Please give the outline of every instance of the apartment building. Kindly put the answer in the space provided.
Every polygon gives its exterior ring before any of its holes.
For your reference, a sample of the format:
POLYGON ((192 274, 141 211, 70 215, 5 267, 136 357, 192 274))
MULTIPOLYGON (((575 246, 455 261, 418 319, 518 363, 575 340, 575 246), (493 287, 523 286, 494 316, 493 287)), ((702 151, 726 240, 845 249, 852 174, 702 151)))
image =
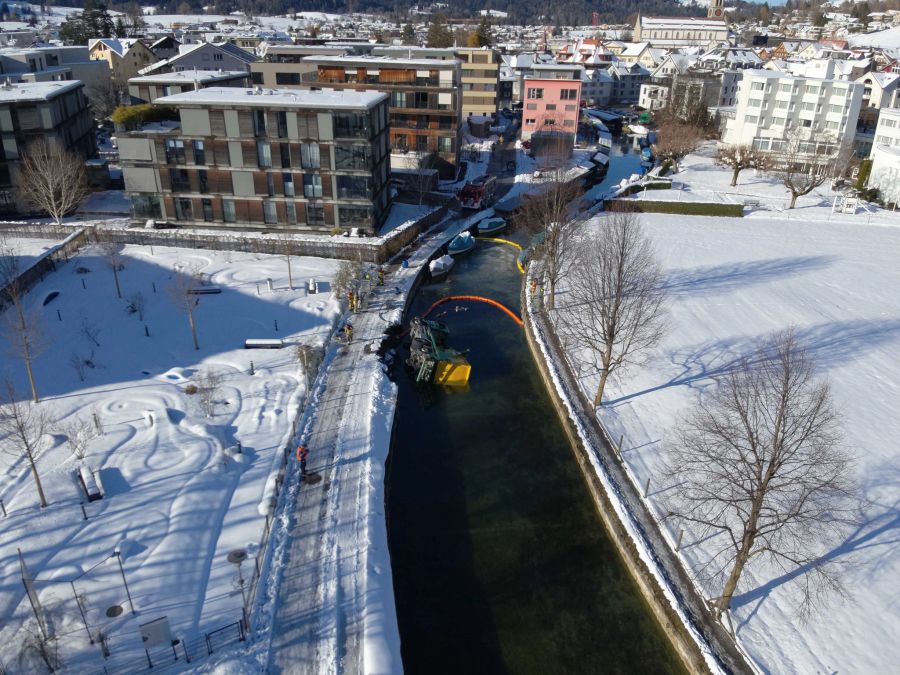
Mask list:
POLYGON ((245 71, 192 70, 147 75, 134 77, 128 80, 128 90, 132 104, 151 103, 161 97, 211 87, 237 87, 246 88, 249 83, 250 74, 245 71))
POLYGON ((863 86, 858 83, 835 80, 798 77, 766 70, 746 70, 739 85, 734 118, 727 121, 723 141, 728 144, 751 144, 763 150, 780 150, 787 134, 795 129, 817 145, 833 148, 852 143, 862 100, 863 86))
POLYGON ((134 221, 163 220, 187 226, 206 226, 242 229, 326 232, 357 229, 368 235, 376 234, 390 209, 388 121, 388 95, 377 92, 284 89, 270 90, 214 87, 157 98, 154 104, 176 107, 179 116, 176 120, 151 124, 118 138, 126 191, 131 200, 134 221))
POLYGON ((310 79, 317 70, 315 63, 303 62, 307 56, 342 56, 348 53, 347 48, 338 46, 326 45, 263 44, 259 49, 260 60, 250 64, 251 78, 252 84, 267 87, 297 86, 310 79))
POLYGON ((875 137, 870 156, 872 160, 872 165, 867 186, 879 189, 881 198, 886 202, 895 204, 900 203, 900 107, 881 110, 875 132, 875 137))
POLYGON ((435 168, 445 177, 452 177, 455 173, 459 155, 461 126, 460 64, 459 60, 419 59, 407 59, 378 56, 311 56, 303 58, 304 64, 315 64, 315 71, 302 83, 306 86, 325 86, 336 89, 386 92, 389 96, 390 142, 396 165, 408 168, 418 168, 422 160, 433 156, 436 160, 435 168))
POLYGON ((0 135, 4 152, 0 156, 0 213, 8 214, 29 212, 29 207, 18 195, 18 162, 27 151, 29 143, 40 138, 86 157, 92 157, 96 152, 96 140, 93 127, 93 120, 83 82, 77 81, 0 84, 0 135))
POLYGON ((102 91, 108 87, 112 73, 107 64, 102 61, 92 60, 88 48, 84 46, 45 46, 43 47, 15 48, 0 49, 0 76, 8 77, 15 82, 41 82, 75 80, 82 80, 88 90, 95 89, 102 91))
MULTIPOLYGON (((521 136, 522 140, 531 140, 537 146, 567 147, 569 154, 574 146, 580 114, 581 80, 574 78, 565 79, 559 78, 546 79, 526 77, 524 85, 525 93, 521 136), (545 139, 562 139, 563 143, 545 143, 545 139)), ((534 154, 538 155, 542 154, 539 147, 535 147, 534 154)))

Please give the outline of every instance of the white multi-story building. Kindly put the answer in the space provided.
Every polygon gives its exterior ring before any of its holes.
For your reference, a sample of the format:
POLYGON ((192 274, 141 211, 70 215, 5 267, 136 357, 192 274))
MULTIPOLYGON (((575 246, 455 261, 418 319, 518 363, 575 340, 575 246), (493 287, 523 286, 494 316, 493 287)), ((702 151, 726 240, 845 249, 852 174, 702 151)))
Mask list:
POLYGON ((872 166, 867 186, 879 189, 881 199, 888 203, 900 203, 900 108, 881 109, 875 133, 875 137, 871 152, 872 166))
POLYGON ((862 99, 862 84, 837 80, 796 77, 783 73, 765 70, 746 70, 739 85, 734 119, 728 120, 723 140, 726 144, 751 144, 763 150, 780 150, 788 134, 795 129, 805 136, 805 140, 832 145, 849 145, 853 140, 862 99))

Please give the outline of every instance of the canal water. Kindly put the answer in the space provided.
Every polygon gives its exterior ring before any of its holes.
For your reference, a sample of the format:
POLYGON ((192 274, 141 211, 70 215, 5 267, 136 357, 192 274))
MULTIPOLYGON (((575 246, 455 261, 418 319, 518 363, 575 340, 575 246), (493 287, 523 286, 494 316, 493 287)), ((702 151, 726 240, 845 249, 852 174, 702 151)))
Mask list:
MULTIPOLYGON (((496 308, 480 304, 455 305, 447 303, 431 316, 448 323, 452 347, 467 352, 473 368, 468 388, 460 391, 416 386, 397 358, 392 371, 399 388, 395 438, 389 462, 387 502, 390 550, 404 666, 407 673, 657 673, 684 672, 606 536, 571 449, 533 363, 521 328, 496 308)), ((447 281, 421 286, 409 315, 420 315, 432 302, 447 295, 474 294, 494 298, 519 313, 519 275, 515 266, 516 250, 504 245, 480 242, 477 250, 459 260, 447 281)))

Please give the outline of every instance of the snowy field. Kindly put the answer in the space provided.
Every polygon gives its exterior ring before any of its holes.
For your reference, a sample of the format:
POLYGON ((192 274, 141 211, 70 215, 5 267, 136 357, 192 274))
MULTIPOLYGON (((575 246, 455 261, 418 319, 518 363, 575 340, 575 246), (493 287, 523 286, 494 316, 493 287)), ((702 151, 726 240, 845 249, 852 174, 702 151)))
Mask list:
MULTIPOLYGON (((0 538, 0 658, 7 669, 15 666, 31 611, 20 577, 16 547, 21 548, 60 643, 61 655, 70 672, 94 672, 104 665, 97 645, 90 645, 68 582, 75 579, 93 636, 102 630, 108 637, 113 659, 143 658, 137 625, 167 615, 174 638, 189 638, 241 618, 241 597, 234 566, 225 558, 231 550, 246 549, 251 557, 243 565, 243 577, 250 577, 268 506, 266 485, 283 449, 291 441, 292 424, 306 394, 306 382, 292 348, 295 343, 323 345, 339 312, 329 287, 337 262, 310 258, 292 259, 294 290, 289 289, 284 257, 130 245, 123 250, 119 277, 124 298, 143 295, 144 317, 125 311, 130 300, 117 298, 111 266, 98 249, 87 248, 29 292, 26 305, 41 316, 50 347, 35 361, 35 375, 48 425, 38 466, 50 506, 40 510, 33 479, 20 459, 3 454, 0 495, 8 512, 0 538), (199 296, 195 310, 200 350, 194 350, 187 316, 178 312, 168 296, 174 265, 199 267, 206 284, 221 289, 221 294, 199 296), (80 492, 70 474, 83 463, 100 477, 106 498, 85 505, 88 520, 82 520, 80 492), (77 418, 93 430, 95 414, 103 433, 89 440, 82 462, 72 455, 65 432, 77 418), (222 375, 211 417, 188 387, 205 371, 222 375), (246 338, 283 338, 287 346, 280 350, 243 350, 246 338), (113 552, 118 548, 137 615, 132 616, 113 552), (319 281, 319 294, 307 295, 304 282, 312 276, 319 281), (109 619, 105 611, 116 604, 125 607, 122 616, 109 619), (73 357, 90 363, 81 382, 73 357), (54 290, 60 295, 42 305, 54 290)), ((7 355, 5 342, 0 376, 11 377, 21 399, 29 388, 22 362, 7 355)), ((48 243, 24 239, 34 250, 48 243)))
POLYGON ((24 269, 29 267, 35 263, 40 256, 61 242, 55 239, 27 238, 20 238, 7 236, 0 230, 0 251, 7 250, 14 250, 18 261, 19 269, 24 269))
MULTIPOLYGON (((778 214, 759 211, 746 218, 691 217, 654 214, 640 216, 665 269, 671 328, 646 364, 609 383, 601 418, 615 439, 624 434, 625 459, 641 492, 646 479, 651 478, 650 502, 662 513, 661 495, 651 487, 662 482, 661 465, 674 426, 733 359, 752 353, 759 340, 792 325, 830 383, 844 423, 845 442, 859 455, 858 472, 864 504, 862 522, 826 557, 848 565, 843 580, 850 592, 849 599, 835 597, 804 623, 793 610, 799 601, 798 582, 762 567, 746 573, 735 598, 733 615, 738 638, 765 672, 894 673, 900 659, 898 593, 900 558, 897 535, 900 494, 900 418, 896 413, 900 381, 900 305, 895 294, 900 286, 900 215, 884 211, 833 216, 820 197, 802 201, 799 209, 778 214)), ((691 156, 685 161, 686 171, 675 179, 690 184, 702 175, 704 190, 726 189, 731 174, 725 169, 714 170, 706 159, 691 156)), ((682 557, 692 569, 705 562, 711 548, 686 526, 682 557)), ((779 187, 746 171, 737 189, 775 196, 779 187)), ((592 397, 596 379, 585 380, 584 389, 592 397)), ((668 524, 673 541, 681 524, 668 524)), ((708 598, 719 589, 707 588, 708 598)))

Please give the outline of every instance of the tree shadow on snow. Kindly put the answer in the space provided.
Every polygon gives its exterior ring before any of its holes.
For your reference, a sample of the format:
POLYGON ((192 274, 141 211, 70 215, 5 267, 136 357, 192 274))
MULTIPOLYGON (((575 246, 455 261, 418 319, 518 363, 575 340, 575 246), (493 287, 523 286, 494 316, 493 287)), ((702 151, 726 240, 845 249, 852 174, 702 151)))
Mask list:
POLYGON ((746 288, 748 285, 763 283, 776 279, 825 268, 838 259, 836 256, 807 256, 750 261, 687 269, 674 271, 667 276, 662 288, 667 294, 675 296, 704 293, 727 292, 746 288))
MULTIPOLYGON (((746 362, 752 365, 767 357, 759 352, 760 346, 765 345, 770 333, 754 337, 742 336, 707 342, 696 347, 670 353, 669 358, 672 364, 679 368, 679 372, 667 381, 655 386, 622 396, 606 403, 604 407, 614 407, 641 396, 674 386, 686 386, 702 390, 715 383, 718 378, 728 375, 746 362)), ((795 333, 799 343, 807 351, 819 369, 823 371, 852 361, 867 351, 897 338, 900 334, 900 317, 870 321, 858 320, 825 323, 801 329, 795 333)))

